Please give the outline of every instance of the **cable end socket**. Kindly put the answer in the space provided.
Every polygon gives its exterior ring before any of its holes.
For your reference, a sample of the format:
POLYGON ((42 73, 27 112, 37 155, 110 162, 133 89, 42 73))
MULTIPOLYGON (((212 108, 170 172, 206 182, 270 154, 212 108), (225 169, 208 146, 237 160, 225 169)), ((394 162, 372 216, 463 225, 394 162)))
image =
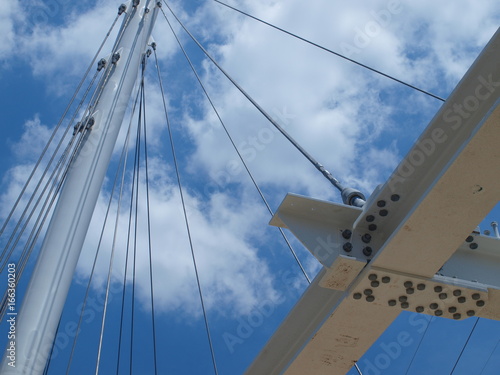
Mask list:
POLYGON ((357 207, 363 207, 366 202, 366 199, 364 195, 358 190, 351 188, 343 188, 341 194, 344 204, 357 207))

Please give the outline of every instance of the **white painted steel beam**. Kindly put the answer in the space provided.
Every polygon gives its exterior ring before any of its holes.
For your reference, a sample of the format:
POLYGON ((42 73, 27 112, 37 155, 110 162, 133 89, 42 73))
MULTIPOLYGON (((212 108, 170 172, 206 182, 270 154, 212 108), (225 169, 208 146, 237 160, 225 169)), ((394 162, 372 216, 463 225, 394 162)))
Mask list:
POLYGON ((500 47, 500 32, 498 31, 386 183, 374 192, 362 210, 291 195, 286 197, 270 224, 289 228, 320 262, 324 267, 293 310, 247 371, 247 375, 307 374, 316 375, 344 375, 403 309, 460 320, 474 315, 500 320, 500 240, 468 235, 500 200, 500 47), (305 331, 296 328, 296 324, 305 324, 305 331))
POLYGON ((43 374, 74 272, 111 156, 137 76, 142 58, 145 52, 158 11, 157 2, 149 0, 142 0, 137 8, 133 8, 130 1, 122 28, 122 37, 116 43, 116 50, 120 55, 118 62, 110 67, 111 71, 108 79, 102 88, 102 94, 97 105, 93 110, 95 124, 87 135, 81 148, 71 167, 53 214, 52 218, 16 322, 15 359, 15 368, 9 365, 10 360, 4 354, 0 374, 43 374))

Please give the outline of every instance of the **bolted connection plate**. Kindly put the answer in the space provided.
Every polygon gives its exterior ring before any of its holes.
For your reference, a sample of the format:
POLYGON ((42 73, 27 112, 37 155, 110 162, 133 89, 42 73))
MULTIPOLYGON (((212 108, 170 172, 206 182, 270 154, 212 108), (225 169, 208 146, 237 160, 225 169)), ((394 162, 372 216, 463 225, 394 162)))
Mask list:
POLYGON ((359 283, 353 287, 350 298, 357 300, 361 304, 368 304, 393 307, 399 309, 457 320, 465 319, 472 316, 481 315, 481 311, 488 303, 488 290, 485 285, 441 276, 436 276, 430 279, 395 272, 374 267, 365 272, 359 283))

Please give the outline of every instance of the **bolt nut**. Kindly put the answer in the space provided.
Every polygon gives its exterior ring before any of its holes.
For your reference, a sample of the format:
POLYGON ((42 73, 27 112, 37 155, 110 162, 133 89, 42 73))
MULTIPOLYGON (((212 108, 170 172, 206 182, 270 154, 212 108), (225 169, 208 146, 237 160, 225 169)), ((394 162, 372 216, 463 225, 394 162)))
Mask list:
POLYGON ((367 244, 371 242, 372 238, 371 234, 365 233, 361 238, 363 242, 367 244))
POLYGON ((410 288, 413 287, 413 283, 411 281, 407 281, 404 283, 404 287, 406 288, 410 288))
POLYGON ((417 285, 417 289, 421 291, 425 290, 426 289, 426 285, 421 283, 417 285))
POLYGON ((421 313, 425 310, 423 306, 420 306, 416 307, 416 312, 421 313))
POLYGON ((400 200, 400 195, 396 194, 394 194, 391 196, 391 200, 394 202, 396 202, 400 200))
POLYGON ((483 307, 485 305, 485 301, 481 300, 480 300, 476 302, 476 305, 479 307, 483 307))
POLYGON ((451 307, 447 310, 451 313, 455 313, 457 312, 457 308, 455 307, 451 307))
POLYGON ((415 291, 414 288, 407 288, 406 291, 406 293, 410 295, 413 294, 414 294, 415 291))
POLYGON ((372 295, 370 295, 366 297, 366 301, 369 302, 373 302, 375 299, 376 298, 372 295))
POLYGON ((447 298, 448 298, 448 297, 447 293, 440 293, 439 296, 440 299, 443 300, 447 298))
POLYGON ((363 254, 368 257, 369 256, 371 256, 373 251, 371 247, 368 246, 363 249, 363 254))
POLYGON ((358 300, 362 298, 362 294, 360 293, 354 293, 353 296, 354 299, 358 300))
POLYGON ((389 283, 391 279, 390 278, 389 276, 386 276, 382 277, 382 282, 385 283, 389 283))
POLYGON ((389 214, 388 210, 384 209, 383 209, 379 211, 379 215, 383 217, 387 216, 389 214))
POLYGON ((368 222, 372 222, 376 219, 375 218, 373 215, 369 215, 366 217, 366 221, 368 222))
POLYGON ((397 305, 397 301, 395 300, 389 300, 388 303, 389 306, 395 306, 397 305))
POLYGON ((407 296, 401 296, 400 295, 399 300, 401 303, 406 302, 407 302, 408 299, 407 296))
POLYGON ((373 291, 370 289, 365 289, 364 292, 365 295, 368 296, 373 294, 373 291))
POLYGON ((429 305, 430 309, 435 310, 438 308, 438 304, 436 303, 432 303, 429 305))
POLYGON ((401 304, 401 308, 406 309, 409 307, 409 303, 408 302, 404 302, 402 303, 401 304))
POLYGON ((478 301, 481 297, 479 293, 476 293, 472 294, 472 299, 477 301, 477 299, 478 301))
POLYGON ((435 312, 435 316, 441 316, 443 315, 443 311, 441 310, 436 310, 435 312))
POLYGON ((464 296, 460 297, 459 296, 458 301, 460 303, 465 303, 466 301, 466 297, 462 297, 464 296))
POLYGON ((379 286, 380 285, 379 281, 376 280, 371 282, 371 286, 375 288, 379 286))
POLYGON ((375 274, 370 274, 368 277, 369 280, 373 281, 377 279, 377 275, 375 274))
POLYGON ((435 286, 434 289, 435 292, 438 293, 442 292, 443 288, 440 286, 435 286))
POLYGON ((456 313, 453 315, 453 319, 457 320, 461 319, 461 315, 460 313, 456 313))
POLYGON ((461 296, 462 293, 461 290, 457 290, 459 289, 453 291, 453 295, 456 296, 456 297, 461 296))
POLYGON ((386 206, 386 201, 384 200, 380 200, 377 202, 377 206, 381 208, 386 206))
POLYGON ((467 316, 471 317, 476 315, 474 314, 476 314, 474 310, 470 310, 468 311, 467 312, 467 316))
POLYGON ((352 231, 348 229, 342 231, 342 237, 345 239, 350 239, 352 235, 352 231))
POLYGON ((376 224, 370 224, 368 228, 370 231, 376 231, 378 227, 377 226, 376 224))
POLYGON ((352 243, 348 242, 343 245, 343 250, 348 253, 352 251, 353 247, 352 243))

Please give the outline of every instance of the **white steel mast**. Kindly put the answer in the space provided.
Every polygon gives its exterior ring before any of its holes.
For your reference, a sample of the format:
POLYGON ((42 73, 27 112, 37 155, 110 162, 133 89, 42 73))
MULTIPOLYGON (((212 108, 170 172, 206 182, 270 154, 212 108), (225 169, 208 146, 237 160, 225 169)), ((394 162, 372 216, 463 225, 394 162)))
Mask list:
POLYGON ((97 104, 92 108, 93 126, 87 133, 75 159, 71 166, 52 218, 16 322, 15 368, 7 357, 5 351, 0 374, 21 374, 38 375, 43 373, 53 342, 71 282, 115 144, 137 77, 138 71, 150 37, 161 3, 153 0, 134 0, 127 3, 126 16, 115 45, 108 78, 98 90, 102 92, 97 104))

